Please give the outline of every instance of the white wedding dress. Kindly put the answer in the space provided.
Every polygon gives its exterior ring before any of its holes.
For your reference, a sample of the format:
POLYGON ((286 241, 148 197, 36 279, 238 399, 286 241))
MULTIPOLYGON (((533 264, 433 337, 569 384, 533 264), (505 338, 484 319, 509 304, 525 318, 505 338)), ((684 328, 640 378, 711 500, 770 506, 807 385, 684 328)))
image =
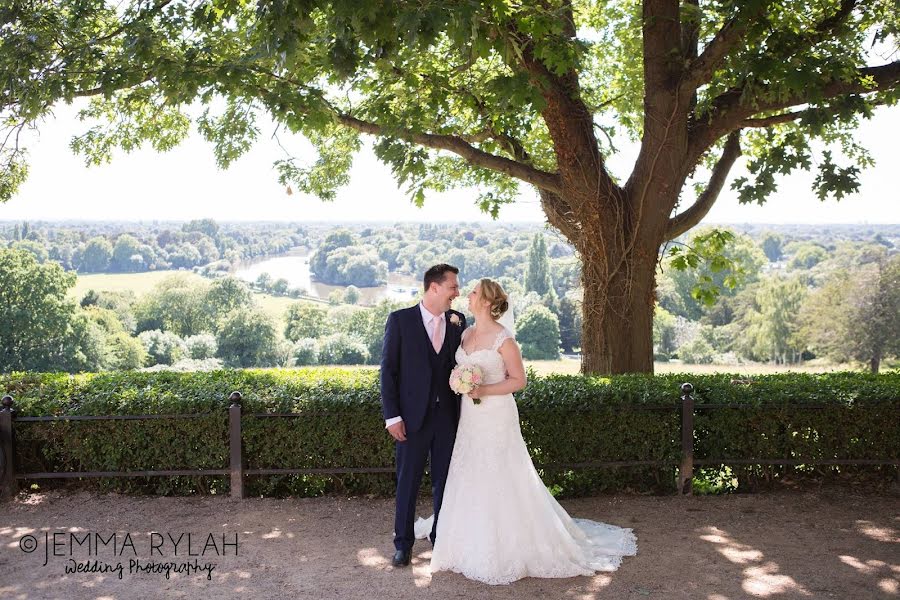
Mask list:
MULTIPOLYGON (((594 574, 598 571, 612 571, 618 568, 623 557, 636 555, 636 539, 632 530, 584 519, 572 519, 549 492, 536 471, 521 434, 517 407, 512 394, 484 397, 479 405, 463 394, 459 424, 438 522, 431 562, 431 572, 449 570, 488 584, 506 584, 525 577, 555 578, 594 574)), ((499 348, 505 339, 513 337, 505 328, 490 348, 467 353, 460 345, 455 356, 459 365, 476 364, 483 370, 486 384, 505 380, 506 370, 499 348)), ((427 538, 432 529, 433 517, 415 522, 416 538, 427 538)))

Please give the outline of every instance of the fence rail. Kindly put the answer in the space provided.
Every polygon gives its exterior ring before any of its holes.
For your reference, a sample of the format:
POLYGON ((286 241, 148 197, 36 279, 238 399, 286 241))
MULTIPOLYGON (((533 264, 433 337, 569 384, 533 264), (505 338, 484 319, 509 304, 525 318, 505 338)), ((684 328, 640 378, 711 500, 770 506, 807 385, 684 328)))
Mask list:
MULTIPOLYGON (((381 473, 394 473, 394 467, 271 468, 245 469, 242 447, 242 418, 287 418, 308 416, 310 413, 242 413, 242 393, 235 391, 230 394, 228 412, 229 464, 227 468, 212 469, 52 472, 32 472, 16 473, 15 468, 15 440, 14 423, 19 422, 32 422, 120 420, 188 419, 216 416, 213 412, 188 414, 150 415, 77 415, 16 417, 13 397, 5 395, 0 402, 0 498, 9 498, 17 492, 19 480, 38 479, 70 479, 77 478, 230 475, 230 492, 232 497, 245 498, 244 480, 247 475, 315 475, 381 473)), ((869 465, 900 466, 900 458, 887 460, 854 459, 720 458, 694 459, 694 420, 697 410, 759 408, 757 404, 694 404, 692 383, 683 383, 681 387, 680 404, 645 405, 634 407, 615 407, 619 410, 679 410, 681 418, 681 460, 628 460, 538 464, 538 468, 560 470, 637 467, 641 466, 678 467, 677 489, 680 494, 691 495, 694 466, 728 464, 793 465, 869 465)), ((813 410, 825 408, 829 405, 809 404, 794 407, 813 410)))

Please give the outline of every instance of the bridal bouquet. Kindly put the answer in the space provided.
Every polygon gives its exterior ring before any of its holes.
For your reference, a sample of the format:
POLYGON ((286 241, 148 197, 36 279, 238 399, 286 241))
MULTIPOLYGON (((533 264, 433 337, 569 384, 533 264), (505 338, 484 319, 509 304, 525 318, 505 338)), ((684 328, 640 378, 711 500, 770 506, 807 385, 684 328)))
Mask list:
MULTIPOLYGON (((480 385, 483 381, 483 371, 476 365, 457 365, 451 372, 449 384, 451 388, 455 393, 462 394, 467 394, 480 385)), ((474 404, 480 404, 480 399, 472 398, 474 404)))

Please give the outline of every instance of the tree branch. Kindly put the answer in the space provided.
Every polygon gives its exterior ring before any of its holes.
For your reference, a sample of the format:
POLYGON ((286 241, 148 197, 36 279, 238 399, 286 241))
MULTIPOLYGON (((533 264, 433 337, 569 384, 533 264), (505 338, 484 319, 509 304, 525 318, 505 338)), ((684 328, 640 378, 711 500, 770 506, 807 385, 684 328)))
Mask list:
MULTIPOLYGON (((786 109, 790 107, 852 94, 863 94, 894 89, 900 84, 900 60, 883 65, 859 68, 853 80, 833 80, 826 82, 820 90, 811 90, 783 98, 766 101, 747 101, 742 103, 740 94, 726 92, 721 96, 722 100, 713 113, 718 114, 718 118, 714 118, 710 126, 715 131, 727 132, 739 128, 742 121, 758 113, 786 109)), ((775 97, 775 94, 769 94, 767 89, 763 88, 758 97, 775 97)))
MULTIPOLYGON (((618 188, 606 168, 593 127, 593 115, 583 101, 577 70, 573 68, 560 75, 551 72, 541 60, 535 56, 535 42, 517 30, 514 25, 508 24, 498 31, 516 51, 519 59, 513 67, 523 68, 546 102, 541 114, 552 140, 557 162, 560 186, 567 184, 601 190, 601 194, 609 195, 618 188)), ((571 38, 575 35, 571 6, 567 4, 563 8, 567 25, 563 33, 571 38)))
POLYGON ((750 22, 765 11, 769 2, 754 6, 755 2, 743 4, 736 15, 723 25, 703 51, 687 68, 681 86, 683 92, 693 93, 700 87, 710 82, 716 69, 720 65, 727 55, 739 45, 750 22))
POLYGON ((721 156, 714 167, 708 185, 691 207, 669 220, 665 240, 672 240, 697 225, 706 215, 715 203, 733 165, 741 153, 740 142, 740 129, 731 133, 727 139, 721 156))
MULTIPOLYGON (((727 22, 719 31, 700 56, 693 60, 687 70, 682 85, 682 91, 692 93, 701 86, 710 82, 716 69, 730 52, 740 44, 748 24, 764 13, 771 1, 754 7, 752 3, 744 4, 736 16, 727 22)), ((846 20, 858 3, 858 0, 842 0, 841 5, 834 14, 826 18, 801 35, 796 36, 789 42, 783 42, 779 45, 782 50, 787 49, 787 55, 791 55, 798 50, 810 47, 821 41, 846 20)))
POLYGON ((540 189, 559 194, 562 190, 558 174, 549 173, 507 158, 485 152, 473 146, 458 136, 420 133, 405 129, 390 128, 362 120, 347 114, 337 113, 336 117, 338 122, 357 131, 381 137, 395 137, 430 148, 453 152, 472 164, 511 176, 536 186, 540 189))
MULTIPOLYGON (((747 126, 763 127, 781 120, 787 121, 802 116, 802 110, 782 116, 764 117, 760 120, 750 119, 756 114, 783 110, 796 106, 852 94, 865 94, 894 89, 900 85, 900 60, 884 65, 860 68, 852 80, 831 80, 818 89, 812 88, 800 94, 764 102, 753 99, 742 99, 743 87, 734 88, 724 92, 714 100, 709 119, 696 122, 692 132, 685 160, 692 165, 722 136, 744 127, 749 119, 747 126)), ((764 87, 758 97, 777 97, 764 87)))
POLYGON ((755 128, 762 128, 790 122, 817 111, 819 109, 805 109, 807 110, 789 112, 760 118, 752 118, 746 119, 740 123, 740 128, 752 127, 755 128))

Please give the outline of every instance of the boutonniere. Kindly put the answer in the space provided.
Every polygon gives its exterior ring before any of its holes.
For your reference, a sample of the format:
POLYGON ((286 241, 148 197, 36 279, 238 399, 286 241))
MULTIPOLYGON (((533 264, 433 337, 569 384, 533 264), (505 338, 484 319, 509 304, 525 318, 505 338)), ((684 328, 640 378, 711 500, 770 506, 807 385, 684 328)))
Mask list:
POLYGON ((459 316, 456 314, 451 314, 450 317, 450 322, 458 327, 461 326, 461 322, 459 316))

